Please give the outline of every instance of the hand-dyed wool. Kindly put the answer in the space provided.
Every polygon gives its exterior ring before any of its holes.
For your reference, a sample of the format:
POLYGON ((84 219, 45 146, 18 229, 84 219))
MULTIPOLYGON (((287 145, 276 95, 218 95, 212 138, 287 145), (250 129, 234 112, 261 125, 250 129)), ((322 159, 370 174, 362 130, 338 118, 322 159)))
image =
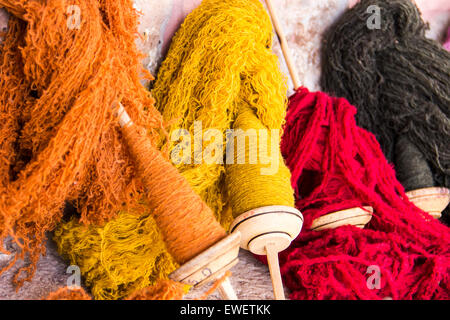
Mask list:
POLYGON ((86 226, 80 223, 74 218, 68 222, 62 223, 56 228, 53 239, 58 244, 58 252, 72 264, 79 266, 85 285, 90 288, 90 292, 95 299, 104 300, 114 300, 127 297, 134 291, 153 285, 159 278, 165 278, 179 266, 169 254, 163 242, 160 231, 148 210, 140 214, 129 212, 122 212, 115 218, 100 226, 94 225, 86 226))
MULTIPOLYGON (((227 143, 226 129, 263 129, 269 132, 268 155, 272 148, 269 129, 281 129, 286 107, 286 88, 285 79, 279 70, 277 58, 271 50, 273 34, 270 19, 259 1, 226 0, 206 0, 190 14, 174 38, 167 57, 161 67, 152 93, 158 101, 158 108, 164 115, 164 120, 171 124, 170 130, 185 129, 191 134, 193 144, 195 139, 202 138, 205 131, 211 128, 218 129, 223 137, 223 141, 205 141, 200 153, 201 157, 196 159, 193 150, 190 164, 178 163, 177 168, 193 188, 212 209, 226 228, 234 217, 223 207, 228 203, 234 214, 240 214, 249 209, 266 205, 294 205, 293 191, 290 185, 290 172, 284 164, 278 146, 280 138, 275 141, 278 170, 274 175, 261 175, 260 170, 270 165, 262 164, 238 164, 230 167, 223 164, 225 156, 217 163, 208 163, 203 159, 204 151, 214 145, 225 152, 227 143), (194 136, 194 121, 202 121, 200 136, 194 136)), ((164 277, 177 266, 167 256, 156 240, 159 236, 150 216, 121 213, 118 217, 99 227, 86 227, 74 221, 64 224, 57 230, 55 238, 61 253, 79 266, 96 299, 113 299, 124 298, 136 290, 152 284, 156 276, 164 277)), ((162 148, 173 151, 178 141, 161 141, 162 148)), ((240 151, 248 153, 258 145, 259 140, 240 151)))
POLYGON ((435 220, 408 201, 402 186, 396 179, 394 170, 388 163, 374 135, 357 126, 355 120, 356 108, 344 99, 333 98, 322 92, 311 93, 302 87, 291 99, 286 119, 285 131, 282 141, 282 152, 292 173, 292 184, 296 192, 296 205, 305 217, 304 229, 300 235, 280 257, 281 269, 285 284, 292 292, 291 299, 382 299, 389 296, 395 299, 450 299, 450 229, 435 220), (350 225, 323 231, 308 231, 313 218, 338 210, 367 205, 374 207, 373 219, 364 230, 350 225), (380 288, 374 289, 370 286, 377 284, 369 279, 374 269, 380 271, 380 288))
MULTIPOLYGON (((225 203, 229 204, 234 216, 241 214, 250 209, 267 205, 293 205, 293 193, 289 183, 289 172, 279 156, 279 170, 273 175, 261 176, 260 169, 268 166, 262 164, 265 159, 259 158, 257 164, 230 165, 215 162, 210 164, 202 160, 202 151, 215 145, 217 149, 225 151, 229 140, 226 134, 229 129, 255 130, 264 129, 281 129, 286 109, 286 80, 279 70, 277 58, 272 51, 273 31, 269 16, 259 1, 227 0, 228 1, 206 0, 189 15, 173 39, 168 55, 161 67, 152 93, 156 100, 158 110, 163 114, 164 120, 171 123, 170 130, 185 129, 195 139, 202 139, 202 136, 194 136, 196 122, 201 121, 204 130, 216 129, 223 133, 223 141, 205 141, 200 153, 195 153, 192 149, 191 163, 181 163, 176 166, 191 183, 194 189, 219 216, 225 223, 229 223, 231 217, 220 215, 225 203)), ((247 154, 258 145, 257 141, 239 152, 247 154)), ((179 141, 164 141, 172 152, 179 141)))
POLYGON ((162 117, 153 106, 154 99, 140 82, 142 75, 152 77, 143 70, 141 62, 142 54, 137 51, 135 44, 137 17, 131 0, 109 1, 74 1, 85 18, 78 25, 76 20, 69 20, 66 2, 18 1, 1 0, 0 5, 5 7, 11 14, 8 31, 1 46, 0 117, 2 125, 0 129, 0 247, 3 251, 3 240, 10 235, 19 248, 10 266, 20 259, 28 259, 32 263, 15 277, 19 284, 32 277, 39 256, 45 252, 44 242, 46 232, 52 230, 61 218, 66 201, 72 202, 80 214, 82 223, 103 223, 125 208, 142 208, 138 201, 143 190, 141 183, 135 177, 135 171, 117 124, 110 111, 114 101, 121 101, 136 124, 147 129, 150 138, 158 136, 162 128, 162 117))
POLYGON ((323 50, 323 64, 322 85, 324 90, 336 96, 345 97, 358 108, 357 124, 376 135, 388 160, 394 164, 400 181, 408 191, 432 186, 450 187, 450 85, 450 54, 438 43, 425 37, 427 25, 421 18, 419 11, 411 0, 364 0, 349 10, 329 29, 323 50), (380 10, 379 27, 369 28, 368 24, 373 23, 376 18, 367 10, 369 6, 377 6, 380 10))
MULTIPOLYGON (((185 289, 183 284, 165 280, 167 281, 159 281, 156 285, 139 290, 130 295, 126 300, 181 300, 183 296, 182 294, 185 289)), ((76 289, 71 288, 67 287, 63 287, 54 292, 50 293, 44 300, 93 300, 82 288, 76 289)))

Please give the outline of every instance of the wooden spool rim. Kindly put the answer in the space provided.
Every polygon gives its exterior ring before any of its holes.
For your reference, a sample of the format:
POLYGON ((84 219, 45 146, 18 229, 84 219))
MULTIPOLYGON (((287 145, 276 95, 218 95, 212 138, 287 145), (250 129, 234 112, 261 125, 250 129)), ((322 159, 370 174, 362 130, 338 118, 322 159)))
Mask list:
POLYGON ((372 218, 373 212, 373 208, 369 206, 362 207, 364 208, 357 207, 339 211, 327 214, 314 220, 311 226, 311 230, 318 231, 329 229, 333 229, 345 225, 352 225, 360 228, 364 228, 368 224, 372 218))
POLYGON ((239 232, 229 235, 206 250, 184 264, 179 268, 170 274, 169 278, 175 281, 195 286, 200 286, 221 276, 228 270, 238 262, 239 244, 240 244, 241 236, 239 232))
POLYGON ((440 187, 430 187, 426 188, 423 188, 410 191, 406 192, 407 195, 410 200, 415 199, 420 197, 424 197, 434 195, 450 196, 450 191, 448 188, 440 187))
POLYGON ((443 210, 447 207, 450 202, 450 191, 448 188, 440 187, 429 187, 405 192, 409 200, 422 210, 429 213, 432 216, 438 220, 441 216, 443 210))

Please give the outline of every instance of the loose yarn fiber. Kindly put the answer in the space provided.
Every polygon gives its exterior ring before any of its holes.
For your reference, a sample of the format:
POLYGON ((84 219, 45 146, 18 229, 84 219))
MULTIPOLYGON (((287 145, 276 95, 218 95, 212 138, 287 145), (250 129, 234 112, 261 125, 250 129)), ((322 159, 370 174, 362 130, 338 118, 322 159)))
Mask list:
POLYGON ((1 48, 0 115, 2 125, 0 130, 0 248, 4 252, 3 241, 9 235, 20 248, 9 267, 20 259, 29 259, 30 265, 16 275, 15 281, 19 284, 32 277, 39 256, 45 253, 44 241, 46 232, 54 229, 61 216, 66 201, 72 202, 79 212, 81 223, 103 223, 116 215, 119 210, 128 207, 139 208, 138 199, 143 190, 142 185, 135 177, 133 164, 123 143, 119 127, 110 110, 115 101, 121 101, 135 123, 148 131, 151 140, 162 130, 162 118, 153 106, 154 100, 140 82, 143 76, 152 77, 143 70, 141 63, 142 54, 136 50, 135 35, 137 28, 137 16, 131 0, 107 1, 54 1, 50 2, 1 0, 0 4, 11 13, 8 30, 1 48), (79 28, 68 28, 68 5, 77 5, 83 15, 79 28))
MULTIPOLYGON (((122 128, 123 135, 136 165, 137 173, 145 186, 148 197, 147 204, 161 233, 168 251, 179 265, 184 264, 227 236, 226 233, 215 218, 211 210, 191 188, 187 180, 179 174, 176 168, 172 166, 152 144, 148 139, 145 130, 130 124, 122 128)), ((149 242, 134 243, 133 241, 152 236, 152 233, 145 233, 150 230, 144 228, 136 230, 139 236, 134 235, 127 231, 128 226, 119 225, 116 232, 111 232, 112 237, 113 250, 132 249, 137 245, 136 251, 127 251, 119 256, 129 255, 133 260, 126 263, 142 263, 140 255, 144 246, 149 244, 149 242), (125 235, 120 230, 125 230, 125 235), (124 238, 128 234, 130 238, 124 238), (137 251, 138 256, 134 256, 137 251)), ((101 261, 107 261, 107 250, 102 249, 101 261)), ((119 271, 117 278, 122 283, 130 278, 122 276, 119 271)), ((141 268, 128 264, 128 268, 146 271, 141 268)), ((178 295, 172 288, 172 294, 178 295)), ((114 227, 114 222, 107 227, 114 227)), ((112 264, 112 271, 116 270, 112 264)), ((130 225, 134 224, 132 219, 130 225)), ((174 284, 174 288, 178 287, 174 284)))
POLYGON ((52 292, 46 297, 42 300, 80 300, 78 301, 87 300, 91 300, 91 297, 86 293, 84 289, 81 288, 77 289, 73 289, 66 287, 64 287, 59 289, 54 292, 52 292))
MULTIPOLYGON (((223 133, 222 141, 212 141, 200 151, 200 155, 207 147, 225 151, 230 145, 232 138, 226 134, 228 129, 269 129, 281 129, 286 109, 286 80, 279 70, 277 58, 272 52, 273 31, 270 19, 260 1, 226 0, 227 1, 205 0, 186 19, 174 37, 167 57, 160 68, 152 93, 157 102, 156 106, 163 116, 164 120, 171 123, 169 130, 185 129, 195 139, 202 139, 199 135, 195 136, 195 121, 201 121, 204 129, 216 129, 223 133)), ((261 175, 261 168, 266 168, 265 157, 260 157, 257 164, 251 164, 248 160, 249 152, 257 147, 258 142, 250 142, 240 151, 240 156, 246 159, 245 164, 236 164, 239 156, 236 151, 233 165, 221 158, 219 163, 207 163, 196 157, 195 149, 190 155, 193 163, 179 163, 176 168, 190 181, 193 188, 219 216, 226 226, 231 220, 222 208, 227 204, 235 217, 248 210, 267 205, 293 205, 293 192, 289 184, 289 173, 280 156, 278 162, 279 170, 273 175, 261 175)), ((173 152, 179 141, 162 141, 173 152)), ((268 148, 270 154, 271 143, 268 148)))
POLYGON ((345 97, 358 108, 357 123, 376 135, 388 160, 394 164, 400 181, 408 191, 433 186, 450 187, 450 151, 449 147, 450 135, 450 54, 438 43, 425 37, 427 27, 413 1, 405 0, 364 0, 348 11, 328 30, 323 50, 323 73, 321 82, 324 90, 334 95, 345 97), (374 5, 380 8, 380 29, 369 29, 367 25, 371 14, 367 12, 367 8, 374 5))
POLYGON ((403 188, 396 178, 394 170, 387 161, 374 135, 357 126, 355 120, 356 108, 343 98, 338 99, 321 92, 310 93, 306 88, 301 88, 291 97, 281 146, 283 155, 292 173, 292 184, 296 193, 296 207, 303 212, 305 219, 303 232, 280 257, 280 265, 285 284, 292 292, 291 299, 381 299, 388 297, 395 299, 448 299, 450 295, 450 230, 408 201, 403 188), (353 226, 344 226, 334 229, 319 231, 308 230, 316 217, 339 210, 355 207, 372 206, 374 210, 372 221, 363 230, 353 226), (380 268, 380 288, 374 289, 368 285, 372 267, 380 268))

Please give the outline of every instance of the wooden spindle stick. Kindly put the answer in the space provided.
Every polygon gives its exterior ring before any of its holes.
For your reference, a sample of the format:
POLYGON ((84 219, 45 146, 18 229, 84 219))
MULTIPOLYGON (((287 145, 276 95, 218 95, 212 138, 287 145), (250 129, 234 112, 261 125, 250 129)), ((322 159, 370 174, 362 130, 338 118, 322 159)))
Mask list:
POLYGON ((297 71, 291 51, 289 48, 287 40, 276 13, 271 0, 266 0, 267 7, 271 17, 271 19, 278 37, 285 60, 295 89, 296 90, 301 86, 297 71))
POLYGON ((285 300, 284 288, 283 287, 280 269, 279 264, 278 253, 275 242, 268 242, 265 248, 267 255, 268 262, 270 274, 271 274, 272 284, 274 292, 274 296, 276 300, 285 300))
MULTIPOLYGON (((175 281, 195 286, 200 286, 206 283, 216 280, 223 276, 225 272, 235 265, 238 261, 237 257, 239 252, 240 232, 226 237, 214 244, 173 272, 169 277, 175 281)), ((119 122, 119 124, 123 130, 128 130, 135 126, 121 103, 113 106, 113 111, 119 122)), ((236 294, 227 277, 220 285, 218 289, 223 299, 228 300, 237 300, 236 294)), ((147 147, 141 152, 144 154, 133 154, 134 159, 142 163, 146 163, 144 152, 149 155, 159 151, 151 149, 151 144, 135 142, 147 147)), ((132 153, 134 148, 129 148, 132 153)), ((129 144, 134 142, 127 141, 129 144)))

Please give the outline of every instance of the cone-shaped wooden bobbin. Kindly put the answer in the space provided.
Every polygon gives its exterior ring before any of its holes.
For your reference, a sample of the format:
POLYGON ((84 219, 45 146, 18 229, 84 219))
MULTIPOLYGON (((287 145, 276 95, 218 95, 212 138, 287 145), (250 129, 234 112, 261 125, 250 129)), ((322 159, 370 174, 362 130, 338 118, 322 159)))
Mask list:
POLYGON ((437 219, 441 218, 442 213, 445 208, 449 205, 450 201, 450 190, 446 188, 438 187, 431 187, 405 192, 411 202, 415 204, 419 208, 428 213, 432 216, 437 219))
POLYGON ((369 206, 361 208, 358 207, 335 212, 325 215, 314 220, 311 226, 311 230, 318 231, 328 229, 333 229, 345 225, 353 225, 362 229, 369 223, 372 218, 373 208, 369 206))
MULTIPOLYGON (((223 277, 228 270, 238 262, 238 256, 240 240, 240 234, 236 233, 228 236, 219 241, 203 252, 183 265, 169 276, 172 280, 198 287, 215 280, 223 277)), ((131 119, 122 105, 119 103, 112 106, 113 111, 119 122, 119 124, 122 128, 134 125, 131 119)), ((230 283, 228 277, 219 285, 219 291, 223 299, 232 300, 237 300, 237 297, 230 283)))
MULTIPOLYGON (((198 288, 206 284, 216 280, 222 278, 227 271, 237 264, 238 260, 239 246, 241 239, 240 233, 235 233, 228 236, 188 262, 170 274, 169 278, 175 281, 194 286, 198 288)), ((237 297, 227 277, 219 286, 219 291, 223 299, 228 300, 237 300, 237 297)))
POLYGON ((252 210, 241 215, 232 222, 231 229, 231 233, 240 232, 241 236, 241 240, 240 244, 242 248, 258 255, 267 255, 268 262, 273 286, 275 299, 280 300, 284 300, 285 298, 278 259, 278 253, 288 248, 291 243, 300 233, 303 223, 303 216, 297 209, 285 206, 269 206, 252 210))

